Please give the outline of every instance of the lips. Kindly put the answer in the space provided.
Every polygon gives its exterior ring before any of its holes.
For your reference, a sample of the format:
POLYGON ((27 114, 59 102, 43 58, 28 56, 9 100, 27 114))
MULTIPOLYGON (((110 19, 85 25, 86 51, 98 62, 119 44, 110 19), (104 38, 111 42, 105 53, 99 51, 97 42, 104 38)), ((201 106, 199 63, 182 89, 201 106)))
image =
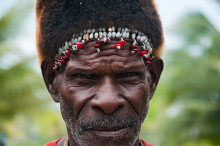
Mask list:
POLYGON ((94 127, 89 130, 90 132, 102 137, 118 137, 122 136, 128 132, 129 128, 130 127, 109 127, 111 128, 107 127, 94 127))

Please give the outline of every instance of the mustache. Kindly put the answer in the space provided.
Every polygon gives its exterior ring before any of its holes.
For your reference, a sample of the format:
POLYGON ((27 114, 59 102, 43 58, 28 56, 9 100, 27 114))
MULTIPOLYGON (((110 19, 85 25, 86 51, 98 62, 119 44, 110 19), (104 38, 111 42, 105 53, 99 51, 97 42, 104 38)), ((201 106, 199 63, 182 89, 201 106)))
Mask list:
POLYGON ((140 122, 139 118, 136 117, 132 115, 100 115, 102 116, 88 117, 84 116, 79 118, 77 121, 77 124, 80 129, 81 132, 90 130, 91 129, 94 127, 106 127, 110 128, 117 127, 135 127, 139 126, 141 122, 140 122))

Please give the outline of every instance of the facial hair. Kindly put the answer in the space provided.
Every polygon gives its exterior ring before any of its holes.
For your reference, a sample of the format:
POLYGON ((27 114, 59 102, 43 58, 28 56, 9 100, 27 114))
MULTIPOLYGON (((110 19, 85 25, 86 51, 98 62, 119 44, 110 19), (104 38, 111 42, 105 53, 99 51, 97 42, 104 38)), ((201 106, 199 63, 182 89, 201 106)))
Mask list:
MULTIPOLYGON (((104 114, 93 117, 83 116, 79 117, 75 123, 73 121, 75 117, 74 116, 73 108, 68 104, 61 98, 60 104, 61 114, 67 126, 71 131, 72 138, 81 146, 85 146, 94 145, 87 141, 83 138, 83 133, 91 128, 95 126, 99 126, 103 127, 107 125, 109 126, 107 127, 128 127, 132 128, 134 133, 134 137, 129 139, 131 140, 125 145, 128 146, 134 146, 134 145, 138 138, 140 133, 141 125, 146 117, 148 113, 149 105, 149 94, 147 97, 147 102, 146 107, 142 113, 141 118, 139 118, 131 114, 132 115, 116 115, 118 114, 104 115, 104 114)), ((123 137, 110 138, 106 138, 97 136, 93 137, 99 141, 108 144, 113 144, 121 140, 123 137)))

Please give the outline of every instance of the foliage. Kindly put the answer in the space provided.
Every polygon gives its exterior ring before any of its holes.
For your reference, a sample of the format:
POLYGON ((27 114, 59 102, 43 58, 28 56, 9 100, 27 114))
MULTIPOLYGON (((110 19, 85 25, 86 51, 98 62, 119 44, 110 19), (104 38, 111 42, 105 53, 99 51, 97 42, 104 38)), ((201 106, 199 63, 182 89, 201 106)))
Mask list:
POLYGON ((220 58, 220 40, 219 42, 220 33, 202 13, 199 12, 195 13, 193 12, 188 14, 173 27, 172 30, 177 36, 182 38, 183 46, 181 46, 175 50, 169 51, 166 55, 166 63, 161 82, 155 95, 157 99, 151 104, 152 114, 157 114, 157 116, 149 114, 148 121, 144 128, 146 128, 148 132, 143 129, 142 136, 157 145, 175 146, 178 145, 184 146, 211 145, 220 145, 219 136, 220 138, 220 88, 220 58), (149 119, 153 117, 153 121, 149 119))
POLYGON ((13 44, 13 40, 20 33, 20 29, 26 17, 33 8, 33 1, 27 0, 21 1, 19 0, 7 11, 0 18, 0 83, 1 81, 0 88, 0 134, 5 132, 7 141, 7 145, 43 145, 48 141, 64 134, 63 130, 65 127, 58 125, 63 125, 61 117, 57 115, 57 112, 54 107, 50 105, 49 98, 46 88, 43 82, 42 76, 33 69, 34 64, 37 62, 36 58, 31 57, 27 57, 13 44))

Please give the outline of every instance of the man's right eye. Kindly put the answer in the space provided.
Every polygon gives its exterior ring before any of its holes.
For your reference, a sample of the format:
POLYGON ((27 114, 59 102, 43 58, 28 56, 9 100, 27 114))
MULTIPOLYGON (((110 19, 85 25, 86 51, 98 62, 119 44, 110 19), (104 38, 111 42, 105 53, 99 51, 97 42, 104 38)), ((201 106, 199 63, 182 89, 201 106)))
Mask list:
POLYGON ((95 82, 98 80, 98 76, 94 74, 82 73, 75 73, 77 74, 73 74, 71 78, 72 78, 73 82, 74 83, 79 85, 82 86, 92 85, 96 83, 95 82))
POLYGON ((97 80, 98 78, 98 76, 94 74, 84 73, 76 73, 78 74, 73 74, 72 78, 73 76, 73 79, 81 80, 79 79, 84 80, 97 80))

